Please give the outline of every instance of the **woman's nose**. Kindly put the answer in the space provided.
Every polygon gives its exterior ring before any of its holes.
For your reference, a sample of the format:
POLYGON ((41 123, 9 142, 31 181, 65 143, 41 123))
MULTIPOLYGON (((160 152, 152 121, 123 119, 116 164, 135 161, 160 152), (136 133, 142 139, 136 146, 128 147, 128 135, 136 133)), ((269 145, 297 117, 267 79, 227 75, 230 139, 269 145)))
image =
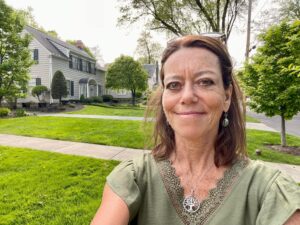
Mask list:
POLYGON ((182 88, 181 104, 191 104, 197 102, 198 99, 197 94, 194 89, 193 85, 191 84, 185 84, 183 90, 182 88))

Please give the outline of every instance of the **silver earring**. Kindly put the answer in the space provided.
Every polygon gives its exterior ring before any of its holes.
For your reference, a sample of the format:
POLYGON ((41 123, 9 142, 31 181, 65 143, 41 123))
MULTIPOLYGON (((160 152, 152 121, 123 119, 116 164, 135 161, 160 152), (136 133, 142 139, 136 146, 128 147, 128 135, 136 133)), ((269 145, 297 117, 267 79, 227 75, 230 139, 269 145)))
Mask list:
POLYGON ((222 122, 222 125, 225 129, 229 124, 228 114, 226 111, 224 114, 224 118, 222 122))

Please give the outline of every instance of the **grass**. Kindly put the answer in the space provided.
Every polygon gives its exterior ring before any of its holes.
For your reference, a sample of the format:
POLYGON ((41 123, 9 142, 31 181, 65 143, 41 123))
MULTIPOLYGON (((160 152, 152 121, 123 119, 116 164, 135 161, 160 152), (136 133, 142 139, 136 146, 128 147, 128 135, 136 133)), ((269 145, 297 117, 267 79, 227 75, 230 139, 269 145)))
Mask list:
POLYGON ((69 112, 69 114, 73 114, 90 115, 103 115, 120 116, 124 116, 143 117, 144 115, 144 109, 143 107, 135 106, 137 107, 127 106, 121 106, 123 105, 117 106, 111 106, 102 104, 102 105, 97 106, 91 105, 85 105, 83 109, 77 111, 69 112))
POLYGON ((23 117, 21 118, 4 119, 0 120, 0 133, 22 135, 26 136, 41 137, 59 140, 66 140, 80 142, 126 147, 133 148, 143 148, 145 142, 143 129, 140 121, 110 120, 78 118, 47 117, 23 117))
POLYGON ((0 146, 0 225, 21 225, 25 224, 36 225, 44 224, 51 225, 76 225, 89 224, 99 206, 105 180, 106 177, 110 172, 119 162, 113 161, 101 160, 83 157, 65 155, 59 154, 25 149, 0 146))
POLYGON ((257 119, 250 116, 246 115, 246 122, 256 123, 260 123, 261 122, 257 119))
MULTIPOLYGON (((49 117, 22 117, 24 118, 0 119, 0 133, 49 138, 53 139, 74 141, 81 142, 100 144, 136 148, 144 148, 145 143, 149 142, 146 137, 141 121, 125 121, 111 120, 91 119, 71 118, 49 117)), ((264 144, 280 144, 280 137, 279 133, 254 130, 247 130, 247 139, 249 156, 253 159, 257 159, 258 158, 267 161, 300 165, 300 157, 265 149, 264 144), (258 149, 263 150, 262 156, 255 156, 255 150, 258 149)), ((288 135, 287 136, 287 144, 295 146, 300 146, 300 138, 288 135)))

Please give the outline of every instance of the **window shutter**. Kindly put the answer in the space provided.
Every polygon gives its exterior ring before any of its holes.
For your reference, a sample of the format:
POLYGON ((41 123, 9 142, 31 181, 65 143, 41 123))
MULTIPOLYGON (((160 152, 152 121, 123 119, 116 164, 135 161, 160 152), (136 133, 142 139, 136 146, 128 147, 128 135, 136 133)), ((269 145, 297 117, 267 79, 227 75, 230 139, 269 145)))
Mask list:
POLYGON ((73 68, 72 55, 70 55, 69 60, 69 68, 73 68))
POLYGON ((36 78, 36 86, 41 85, 41 78, 36 78))
POLYGON ((74 96, 74 81, 71 81, 71 96, 74 96))

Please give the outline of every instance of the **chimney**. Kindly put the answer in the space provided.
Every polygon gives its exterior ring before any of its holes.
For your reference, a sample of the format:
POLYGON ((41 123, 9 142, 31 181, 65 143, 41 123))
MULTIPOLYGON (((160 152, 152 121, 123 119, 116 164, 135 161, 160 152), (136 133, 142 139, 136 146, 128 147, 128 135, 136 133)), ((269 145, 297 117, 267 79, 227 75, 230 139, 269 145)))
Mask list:
POLYGON ((80 49, 83 50, 84 49, 84 45, 82 41, 81 40, 77 40, 75 46, 80 49))

